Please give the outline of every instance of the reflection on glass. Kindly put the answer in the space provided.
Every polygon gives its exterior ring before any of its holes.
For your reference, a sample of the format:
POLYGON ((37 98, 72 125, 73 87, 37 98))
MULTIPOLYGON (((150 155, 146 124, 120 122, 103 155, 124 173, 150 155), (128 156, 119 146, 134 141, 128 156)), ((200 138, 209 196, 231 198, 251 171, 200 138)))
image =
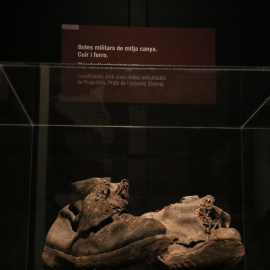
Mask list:
MULTIPOLYGON (((0 78, 1 159, 3 166, 0 171, 0 175, 3 180, 3 202, 9 201, 9 207, 4 216, 11 222, 19 208, 21 221, 17 231, 20 235, 17 239, 29 256, 28 261, 30 269, 46 269, 41 257, 46 234, 62 207, 76 200, 70 188, 70 183, 93 177, 111 177, 113 182, 128 178, 130 184, 128 209, 134 216, 161 209, 166 205, 175 204, 184 196, 195 195, 199 196, 214 195, 218 207, 231 214, 231 225, 241 233, 246 249, 245 260, 231 268, 241 270, 256 270, 255 263, 260 262, 261 269, 269 269, 268 256, 258 247, 266 247, 270 239, 267 233, 269 206, 268 191, 269 167, 269 89, 270 80, 269 71, 258 72, 257 70, 225 69, 151 67, 65 66, 33 65, 17 66, 4 66, 0 78), (30 223, 28 217, 29 191, 30 180, 32 190, 30 223), (16 198, 10 192, 14 186, 16 198), (30 238, 27 230, 30 225, 30 238)), ((21 253, 21 261, 26 262, 27 254, 21 253)), ((8 234, 4 240, 8 243, 8 234)))

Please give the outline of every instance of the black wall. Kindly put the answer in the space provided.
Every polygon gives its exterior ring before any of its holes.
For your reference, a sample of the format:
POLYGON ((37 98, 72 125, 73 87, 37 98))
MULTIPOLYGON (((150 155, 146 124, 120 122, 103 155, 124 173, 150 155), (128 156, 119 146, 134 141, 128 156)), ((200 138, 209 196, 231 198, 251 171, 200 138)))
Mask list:
POLYGON ((218 66, 268 66, 270 62, 270 38, 268 31, 270 25, 269 14, 270 2, 266 0, 259 0, 251 2, 242 0, 238 1, 184 0, 84 0, 77 1, 73 0, 34 0, 14 0, 1 3, 0 14, 1 25, 0 30, 0 62, 45 62, 54 63, 61 62, 61 24, 74 24, 120 26, 172 27, 201 28, 210 27, 216 29, 216 57, 218 66))

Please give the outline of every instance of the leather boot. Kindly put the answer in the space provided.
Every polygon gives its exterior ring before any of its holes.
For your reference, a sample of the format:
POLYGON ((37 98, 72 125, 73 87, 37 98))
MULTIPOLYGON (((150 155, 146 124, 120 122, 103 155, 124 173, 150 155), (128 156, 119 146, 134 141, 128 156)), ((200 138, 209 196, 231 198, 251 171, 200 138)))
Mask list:
POLYGON ((111 178, 92 178, 87 180, 76 182, 72 184, 73 188, 82 198, 73 204, 68 205, 61 210, 57 218, 47 234, 45 245, 42 257, 45 264, 51 267, 73 266, 82 268, 89 267, 95 268, 118 265, 122 265, 144 261, 150 261, 167 249, 170 240, 166 237, 166 230, 165 226, 155 219, 149 218, 136 217, 129 214, 125 209, 128 202, 128 180, 123 180, 119 183, 111 183, 111 178))
POLYGON ((237 230, 229 227, 231 219, 229 214, 214 205, 214 197, 210 195, 200 198, 196 195, 181 198, 180 203, 172 204, 163 208, 161 211, 146 213, 142 217, 153 218, 164 224, 167 229, 167 235, 170 239, 170 244, 168 248, 162 255, 158 256, 158 260, 171 268, 185 269, 190 268, 208 269, 211 268, 219 269, 233 265, 240 261, 244 254, 245 250, 241 240, 241 236, 237 230))

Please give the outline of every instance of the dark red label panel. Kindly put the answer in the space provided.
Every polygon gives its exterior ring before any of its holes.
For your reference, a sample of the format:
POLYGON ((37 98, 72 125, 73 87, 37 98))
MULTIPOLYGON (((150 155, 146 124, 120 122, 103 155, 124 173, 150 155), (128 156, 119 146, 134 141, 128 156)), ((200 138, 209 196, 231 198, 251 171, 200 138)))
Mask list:
POLYGON ((138 103, 182 104, 215 104, 216 100, 216 75, 215 71, 207 70, 202 70, 198 71, 192 70, 148 69, 121 69, 99 68, 63 68, 62 73, 61 101, 88 102, 138 103))
POLYGON ((101 64, 129 64, 152 65, 184 65, 215 66, 215 29, 183 28, 163 28, 141 27, 125 27, 103 26, 69 25, 62 25, 62 63, 101 64))
MULTIPOLYGON (((92 64, 104 64, 161 65, 204 66, 215 66, 215 29, 162 28, 140 27, 120 27, 69 25, 62 25, 62 63, 92 64)), ((67 68, 62 70, 61 101, 142 103, 195 104, 214 104, 216 99, 216 76, 214 71, 191 71, 163 69, 101 68, 67 68)))

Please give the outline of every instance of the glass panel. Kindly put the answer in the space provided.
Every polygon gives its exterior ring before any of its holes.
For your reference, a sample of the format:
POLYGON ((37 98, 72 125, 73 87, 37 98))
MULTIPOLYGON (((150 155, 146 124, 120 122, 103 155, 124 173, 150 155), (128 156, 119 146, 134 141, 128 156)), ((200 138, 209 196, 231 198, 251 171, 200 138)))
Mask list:
POLYGON ((240 107, 240 95, 239 72, 222 71, 211 69, 164 68, 108 67, 41 66, 5 66, 6 72, 15 86, 16 92, 24 106, 27 113, 36 124, 71 125, 119 125, 130 126, 134 125, 145 126, 201 126, 216 127, 221 126, 236 127, 240 125, 241 120, 240 107))
POLYGON ((244 183, 243 187, 244 197, 244 212, 246 256, 246 269, 269 269, 270 265, 268 244, 270 240, 269 228, 270 220, 270 202, 269 198, 270 182, 270 129, 258 128, 248 128, 243 130, 243 177, 244 183))
MULTIPOLYGON (((267 244, 270 240, 270 235, 268 231, 270 223, 270 203, 269 196, 270 184, 269 180, 270 174, 270 120, 270 95, 267 77, 265 73, 257 75, 260 79, 259 88, 256 88, 256 91, 264 91, 260 99, 261 104, 254 111, 245 124, 242 130, 243 146, 243 183, 244 205, 245 238, 246 248, 246 263, 247 269, 269 269, 270 263, 268 248, 267 244), (263 102, 262 97, 267 97, 263 102)), ((259 99, 257 95, 256 102, 258 103, 259 99)))
POLYGON ((221 72, 212 70, 149 68, 97 68, 88 67, 82 68, 66 67, 61 69, 51 68, 47 77, 49 81, 47 100, 50 109, 48 119, 48 124, 85 125, 119 125, 130 126, 134 125, 145 126, 239 126, 240 122, 240 93, 238 72, 221 72))
MULTIPOLYGON (((20 99, 15 89, 10 82, 3 69, 1 67, 0 69, 0 124, 28 124, 32 123, 25 109, 24 105, 20 99)), ((29 89, 25 89, 23 90, 27 90, 29 89)))
MULTIPOLYGON (((270 238, 267 233, 269 205, 269 199, 266 193, 269 188, 269 115, 270 77, 268 69, 207 68, 115 66, 6 65, 2 69, 0 84, 1 154, 3 160, 0 172, 5 187, 2 192, 2 206, 5 211, 5 226, 14 226, 13 212, 20 211, 21 223, 16 232, 18 244, 24 251, 17 255, 19 260, 10 261, 15 256, 8 233, 3 239, 8 248, 4 256, 8 265, 23 269, 28 255, 28 269, 46 269, 41 257, 47 232, 62 208, 77 199, 71 191, 70 183, 92 177, 111 177, 114 183, 127 178, 130 184, 130 195, 128 209, 132 215, 141 215, 146 212, 162 209, 165 205, 174 204, 184 196, 196 195, 203 196, 210 194, 216 198, 215 205, 232 215, 231 226, 237 229, 243 237, 246 250, 245 259, 231 269, 243 270, 263 269, 269 269, 269 258, 259 247, 266 249, 270 238), (30 182, 32 191, 31 215, 29 220, 30 182), (16 198, 12 198, 10 191, 14 189, 16 198), (13 201, 6 208, 5 201, 13 201)), ((147 269, 146 264, 139 264, 135 269, 147 269)))
MULTIPOLYGON (((231 129, 189 129, 142 128, 100 127, 51 126, 49 127, 39 127, 40 140, 39 145, 46 146, 44 152, 38 154, 38 172, 37 185, 43 188, 37 190, 37 218, 35 226, 36 232, 34 247, 35 254, 35 269, 42 269, 41 253, 43 249, 45 236, 60 210, 66 205, 73 202, 75 198, 71 191, 71 183, 93 177, 101 177, 106 176, 111 177, 114 182, 127 178, 130 184, 130 196, 128 209, 132 215, 141 215, 147 212, 161 209, 167 205, 179 202, 182 196, 193 195, 205 196, 209 194, 215 197, 217 206, 230 213, 232 218, 231 225, 242 233, 242 202, 241 157, 240 144, 241 134, 239 130, 231 129)), ((243 269, 241 262, 235 269, 243 269)), ((146 265, 139 268, 144 269, 146 265)), ((39 151, 43 151, 40 146, 39 151)))
POLYGON ((269 122, 270 116, 270 95, 256 110, 247 121, 244 126, 244 128, 269 128, 270 126, 270 120, 269 122))
POLYGON ((31 126, 21 126, 17 125, 9 126, 0 125, 0 175, 1 183, 0 196, 1 216, 0 220, 1 236, 1 249, 0 258, 2 269, 26 269, 28 250, 29 224, 29 216, 30 198, 31 166, 32 130, 31 126))
POLYGON ((269 127, 270 123, 269 118, 270 114, 269 110, 270 86, 270 77, 269 70, 262 69, 261 71, 246 71, 241 73, 242 103, 243 127, 254 127, 258 128, 263 127, 269 127))
POLYGON ((28 255, 29 227, 30 215, 31 172, 32 166, 32 128, 31 121, 25 110, 24 106, 4 71, 0 66, 0 165, 0 177, 1 181, 0 198, 1 215, 0 222, 1 233, 0 234, 2 248, 0 255, 1 266, 6 269, 26 269, 27 265, 28 255))

